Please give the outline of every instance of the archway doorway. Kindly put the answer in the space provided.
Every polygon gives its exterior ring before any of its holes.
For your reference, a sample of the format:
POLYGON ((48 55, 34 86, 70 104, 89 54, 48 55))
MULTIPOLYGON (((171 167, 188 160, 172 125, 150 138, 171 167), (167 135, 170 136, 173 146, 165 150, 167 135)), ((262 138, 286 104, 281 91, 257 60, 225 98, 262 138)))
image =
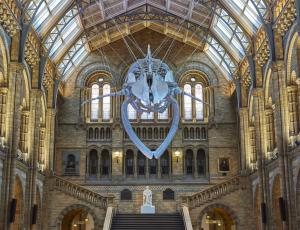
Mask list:
POLYGON ((282 230, 283 228, 281 219, 279 203, 279 199, 281 196, 281 188, 280 175, 277 175, 274 180, 272 191, 272 209, 273 225, 273 229, 276 230, 282 230))
POLYGON ((236 230, 236 222, 229 212, 225 209, 220 207, 212 207, 206 211, 202 217, 201 224, 201 230, 236 230))
POLYGON ((91 214, 89 213, 85 210, 78 208, 76 209, 70 210, 69 212, 65 214, 62 220, 61 228, 59 229, 64 230, 94 230, 94 220, 91 214))
POLYGON ((17 200, 16 201, 16 206, 14 220, 11 226, 11 229, 14 230, 18 230, 22 229, 23 223, 23 215, 24 211, 23 202, 23 192, 22 183, 19 177, 17 175, 16 177, 14 186, 14 190, 13 199, 17 200))

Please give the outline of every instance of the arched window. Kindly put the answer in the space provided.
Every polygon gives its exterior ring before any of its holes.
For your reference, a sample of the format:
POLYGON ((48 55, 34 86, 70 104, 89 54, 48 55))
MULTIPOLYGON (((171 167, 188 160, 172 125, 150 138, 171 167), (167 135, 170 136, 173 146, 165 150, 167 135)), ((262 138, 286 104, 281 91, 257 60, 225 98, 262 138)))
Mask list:
POLYGON ((189 130, 186 126, 184 129, 184 139, 188 139, 189 137, 189 130))
POLYGON ((203 149, 199 149, 197 152, 197 167, 198 175, 205 175, 206 173, 206 166, 205 151, 203 149))
POLYGON ((145 171, 146 159, 144 155, 139 151, 138 152, 138 174, 141 175, 145 175, 145 171))
POLYGON ((157 173, 157 160, 153 158, 149 160, 149 165, 150 171, 149 169, 150 173, 151 174, 153 175, 157 173))
POLYGON ((163 155, 160 160, 161 166, 161 171, 162 175, 169 175, 169 154, 167 150, 163 155))
POLYGON ((106 176, 108 176, 110 172, 110 156, 109 151, 105 149, 101 153, 101 175, 106 176))
POLYGON ((136 111, 130 103, 128 106, 128 110, 127 108, 128 112, 128 116, 129 120, 135 120, 137 117, 137 112, 136 111))
POLYGON ((196 84, 195 87, 195 97, 196 97, 202 100, 202 102, 196 100, 195 103, 196 115, 196 119, 199 120, 203 120, 204 116, 203 109, 203 86, 200 84, 196 84))
POLYGON ((98 172, 98 158, 97 151, 94 149, 90 151, 89 156, 89 174, 92 176, 96 176, 98 172))
POLYGON ((193 173, 193 151, 190 149, 189 148, 186 152, 185 161, 186 174, 188 175, 192 175, 193 173))
POLYGON ((93 138, 93 128, 89 128, 88 136, 90 140, 91 139, 93 138))
POLYGON ((149 120, 154 119, 154 113, 153 112, 147 113, 148 112, 143 112, 141 115, 141 119, 145 120, 149 120))
MULTIPOLYGON (((93 120, 97 120, 99 116, 99 99, 95 100, 92 100, 91 103, 91 119, 93 120)), ((99 97, 99 85, 95 84, 92 85, 91 99, 98 97, 99 97)))
POLYGON ((120 196, 121 200, 132 200, 132 193, 129 189, 125 189, 121 191, 121 195, 120 196))
MULTIPOLYGON (((188 96, 184 96, 184 119, 189 120, 193 119, 192 118, 192 99, 188 96)), ((187 94, 192 94, 192 92, 191 85, 187 84, 185 84, 184 87, 184 92, 189 93, 187 94)))
POLYGON ((126 153, 125 161, 125 165, 126 175, 133 175, 134 171, 134 154, 132 150, 127 150, 126 153))
POLYGON ((174 200, 175 198, 175 194, 173 190, 169 188, 167 188, 167 189, 163 191, 163 200, 174 200))
MULTIPOLYGON (((110 118, 110 97, 104 97, 103 100, 103 104, 102 108, 103 114, 103 120, 109 120, 110 118)), ((103 87, 103 95, 110 94, 111 90, 110 85, 108 84, 104 84, 103 87)))
POLYGON ((97 128, 95 128, 95 135, 94 133, 95 136, 94 137, 95 139, 99 139, 99 129, 97 128))

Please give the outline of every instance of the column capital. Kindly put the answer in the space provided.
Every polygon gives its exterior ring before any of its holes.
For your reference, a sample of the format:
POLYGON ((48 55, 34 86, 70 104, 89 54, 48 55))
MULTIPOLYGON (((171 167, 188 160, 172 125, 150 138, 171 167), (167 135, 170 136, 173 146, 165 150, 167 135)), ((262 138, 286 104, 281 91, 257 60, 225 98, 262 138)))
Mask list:
POLYGON ((276 60, 278 61, 274 61, 272 64, 273 70, 274 72, 279 71, 285 70, 286 67, 285 64, 284 60, 276 60))
POLYGON ((13 71, 21 72, 22 71, 25 69, 25 65, 23 63, 15 62, 11 62, 9 65, 10 70, 13 71))
POLYGON ((264 96, 264 92, 263 88, 254 88, 252 92, 253 97, 263 97, 264 96))

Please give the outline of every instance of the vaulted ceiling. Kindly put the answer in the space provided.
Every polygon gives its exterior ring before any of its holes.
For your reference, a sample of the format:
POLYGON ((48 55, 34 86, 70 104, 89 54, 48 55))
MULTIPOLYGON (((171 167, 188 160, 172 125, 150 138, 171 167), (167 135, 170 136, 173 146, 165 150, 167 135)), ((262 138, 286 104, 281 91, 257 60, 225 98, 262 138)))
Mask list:
POLYGON ((251 47, 251 41, 261 24, 261 18, 268 13, 265 0, 32 0, 25 4, 27 15, 42 41, 51 58, 57 66, 65 81, 76 67, 92 53, 98 52, 101 48, 121 39, 129 48, 135 45, 136 41, 132 35, 147 28, 177 41, 182 42, 198 50, 205 52, 208 56, 222 71, 230 80, 238 65, 251 47))

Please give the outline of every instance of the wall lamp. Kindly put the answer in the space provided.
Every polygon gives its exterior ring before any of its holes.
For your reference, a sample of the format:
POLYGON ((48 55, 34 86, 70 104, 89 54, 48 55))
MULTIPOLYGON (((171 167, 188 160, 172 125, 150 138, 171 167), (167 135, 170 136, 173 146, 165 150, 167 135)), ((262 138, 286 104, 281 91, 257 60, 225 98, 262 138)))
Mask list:
POLYGON ((175 151, 175 153, 177 164, 179 161, 180 152, 179 151, 175 151))
POLYGON ((120 153, 121 152, 117 151, 115 153, 116 160, 119 165, 119 159, 120 153))

